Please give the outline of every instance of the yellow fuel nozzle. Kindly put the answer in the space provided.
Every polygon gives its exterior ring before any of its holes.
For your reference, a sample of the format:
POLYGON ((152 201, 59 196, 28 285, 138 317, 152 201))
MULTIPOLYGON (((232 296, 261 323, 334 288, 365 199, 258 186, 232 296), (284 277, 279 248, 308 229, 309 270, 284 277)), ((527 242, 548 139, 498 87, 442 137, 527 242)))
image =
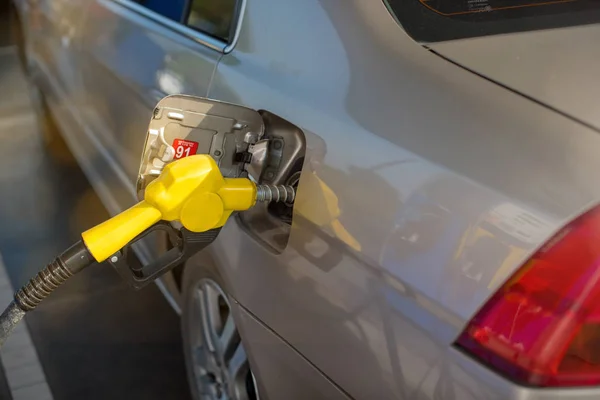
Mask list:
POLYGON ((251 207, 258 201, 282 201, 290 203, 296 198, 294 188, 286 186, 256 185, 247 178, 224 178, 214 160, 209 155, 194 155, 173 162, 165 166, 160 176, 147 186, 144 195, 144 200, 118 215, 82 233, 82 239, 58 256, 15 293, 14 300, 0 316, 0 347, 25 313, 32 310, 68 278, 93 264, 110 258, 110 262, 128 281, 135 288, 140 288, 212 243, 233 211, 242 211, 251 207), (160 221, 180 221, 184 228, 177 230, 177 245, 149 264, 135 270, 127 264, 126 255, 129 245, 154 230, 166 228, 171 234, 175 229, 169 223, 160 221))
MULTIPOLYGON (((138 235, 161 220, 170 221, 180 221, 185 228, 193 232, 203 232, 223 226, 233 211, 243 211, 253 206, 257 200, 257 186, 247 178, 223 178, 216 163, 209 155, 195 155, 180 159, 165 166, 160 176, 146 187, 144 200, 114 217, 82 233, 83 241, 96 261, 102 262, 120 250, 138 235)), ((265 192, 259 187, 260 193, 265 192)))

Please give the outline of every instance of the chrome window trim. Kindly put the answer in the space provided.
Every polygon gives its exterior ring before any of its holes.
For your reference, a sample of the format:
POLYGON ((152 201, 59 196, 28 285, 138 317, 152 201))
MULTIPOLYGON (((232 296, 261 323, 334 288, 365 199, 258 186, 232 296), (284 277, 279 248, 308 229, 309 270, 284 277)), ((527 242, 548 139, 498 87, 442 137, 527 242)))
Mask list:
POLYGON ((237 18, 235 31, 233 39, 229 44, 202 32, 191 28, 179 22, 167 18, 149 9, 130 0, 99 0, 106 4, 113 3, 117 4, 158 23, 213 50, 226 54, 232 51, 236 44, 239 38, 241 26, 247 0, 239 0, 239 10, 237 13, 237 18))
POLYGON ((228 55, 234 49, 239 39, 240 34, 245 13, 247 0, 238 0, 239 8, 236 14, 237 20, 233 38, 231 42, 224 48, 223 53, 228 55))

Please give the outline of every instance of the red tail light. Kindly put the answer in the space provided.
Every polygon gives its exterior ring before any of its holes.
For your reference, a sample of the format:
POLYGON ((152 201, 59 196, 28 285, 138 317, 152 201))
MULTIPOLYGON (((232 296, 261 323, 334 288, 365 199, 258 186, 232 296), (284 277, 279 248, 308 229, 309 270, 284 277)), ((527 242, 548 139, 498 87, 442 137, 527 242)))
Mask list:
POLYGON ((531 386, 584 386, 600 384, 600 206, 581 216, 560 231, 506 282, 489 300, 470 322, 455 344, 482 362, 518 383, 531 386))

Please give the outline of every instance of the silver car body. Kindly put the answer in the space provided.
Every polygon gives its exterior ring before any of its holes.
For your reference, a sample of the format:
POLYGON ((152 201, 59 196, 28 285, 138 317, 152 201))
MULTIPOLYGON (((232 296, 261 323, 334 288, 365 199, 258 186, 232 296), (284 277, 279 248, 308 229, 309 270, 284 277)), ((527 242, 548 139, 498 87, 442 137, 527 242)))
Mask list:
POLYGON ((537 389, 518 386, 453 348, 452 343, 481 305, 528 256, 564 224, 600 200, 598 84, 589 81, 598 67, 598 25, 452 41, 424 46, 409 37, 381 1, 347 0, 246 0, 234 43, 230 46, 176 24, 128 0, 17 0, 24 23, 32 73, 44 88, 70 147, 111 213, 116 213, 135 203, 135 180, 146 127, 154 104, 166 94, 181 93, 207 97, 269 111, 301 127, 306 135, 307 153, 290 240, 283 254, 273 253, 235 219, 230 220, 211 249, 194 259, 199 265, 214 263, 224 274, 236 300, 237 317, 263 397, 271 399, 345 399, 446 398, 471 399, 598 398, 600 389, 537 389), (341 212, 338 219, 359 243, 350 247, 329 230, 304 221, 301 216, 327 205, 308 188, 313 173, 337 195, 341 212), (492 223, 506 236, 491 236, 492 246, 513 243, 506 252, 470 252, 467 243, 484 221, 492 223), (416 231, 409 236, 400 228, 408 221, 416 221, 416 231), (578 61, 567 66, 565 58, 578 61))

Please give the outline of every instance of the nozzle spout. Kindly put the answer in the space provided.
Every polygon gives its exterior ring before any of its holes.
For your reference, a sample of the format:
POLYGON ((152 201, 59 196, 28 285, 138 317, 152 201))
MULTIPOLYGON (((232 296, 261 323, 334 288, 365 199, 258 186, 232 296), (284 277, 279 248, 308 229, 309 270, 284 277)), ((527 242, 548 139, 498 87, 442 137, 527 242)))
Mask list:
POLYGON ((257 185, 257 202, 284 202, 290 204, 294 202, 296 193, 294 187, 286 185, 272 185, 265 184, 261 185, 257 185))

